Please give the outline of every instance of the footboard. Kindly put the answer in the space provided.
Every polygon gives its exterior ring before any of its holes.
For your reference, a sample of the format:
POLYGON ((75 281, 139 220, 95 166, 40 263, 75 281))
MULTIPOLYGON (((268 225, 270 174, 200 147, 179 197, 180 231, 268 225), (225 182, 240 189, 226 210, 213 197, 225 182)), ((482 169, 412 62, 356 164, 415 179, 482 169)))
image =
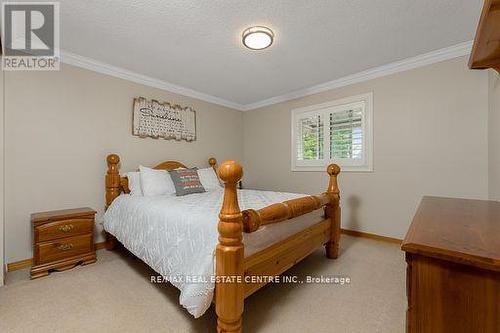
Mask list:
POLYGON ((281 274, 321 246, 325 244, 326 256, 333 259, 338 257, 340 234, 340 193, 337 181, 337 177, 340 172, 340 166, 333 164, 327 167, 327 171, 330 178, 326 193, 314 196, 308 196, 279 203, 257 210, 250 209, 241 212, 238 205, 236 185, 240 180, 243 174, 241 166, 236 161, 226 161, 218 169, 219 176, 225 185, 224 198, 219 218, 219 243, 216 250, 216 272, 217 278, 215 298, 216 310, 218 318, 218 332, 242 332, 242 317, 245 298, 266 284, 257 282, 246 277, 253 276, 272 276, 281 274), (244 257, 243 232, 248 233, 254 232, 264 225, 275 223, 288 223, 284 221, 315 211, 324 207, 324 219, 316 224, 247 258, 244 257))

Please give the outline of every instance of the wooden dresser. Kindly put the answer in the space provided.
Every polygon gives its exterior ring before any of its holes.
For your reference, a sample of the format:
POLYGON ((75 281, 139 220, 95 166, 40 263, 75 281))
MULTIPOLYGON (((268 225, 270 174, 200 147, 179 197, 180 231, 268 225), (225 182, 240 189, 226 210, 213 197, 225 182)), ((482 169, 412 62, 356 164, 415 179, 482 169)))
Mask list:
POLYGON ((31 220, 33 228, 33 239, 34 243, 33 248, 34 257, 31 272, 32 279, 48 275, 49 270, 65 270, 73 267, 78 264, 89 264, 96 261, 96 256, 94 244, 94 221, 96 212, 92 209, 88 208, 73 209, 36 213, 31 215, 31 220))
POLYGON ((407 296, 408 300, 407 321, 407 332, 482 332, 500 332, 500 202, 432 197, 424 197, 420 205, 402 245, 402 250, 406 251, 407 271, 407 296))

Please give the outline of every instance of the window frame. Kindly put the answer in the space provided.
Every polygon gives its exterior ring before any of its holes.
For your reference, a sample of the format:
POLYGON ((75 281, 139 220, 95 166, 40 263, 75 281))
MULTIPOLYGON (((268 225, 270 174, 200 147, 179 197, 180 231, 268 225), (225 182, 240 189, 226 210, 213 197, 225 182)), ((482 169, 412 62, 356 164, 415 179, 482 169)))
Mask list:
POLYGON ((339 165, 343 171, 352 172, 373 172, 373 92, 356 95, 306 107, 298 108, 291 110, 291 170, 295 172, 302 171, 324 172, 327 165, 331 163, 335 163, 339 165), (364 111, 362 117, 363 141, 363 157, 361 161, 354 159, 330 159, 330 124, 329 113, 342 110, 346 104, 364 103, 364 111), (299 120, 309 116, 321 115, 323 122, 323 137, 324 141, 323 145, 324 151, 322 160, 298 160, 297 156, 298 130, 298 124, 299 120))

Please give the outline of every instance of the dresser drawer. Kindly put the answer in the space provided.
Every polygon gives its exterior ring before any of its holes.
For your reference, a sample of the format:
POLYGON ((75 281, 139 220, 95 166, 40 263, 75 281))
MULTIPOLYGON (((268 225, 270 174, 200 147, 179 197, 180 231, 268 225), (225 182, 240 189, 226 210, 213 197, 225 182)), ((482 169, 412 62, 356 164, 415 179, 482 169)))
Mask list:
POLYGON ((93 226, 94 222, 93 219, 85 219, 71 219, 51 222, 35 227, 35 242, 41 242, 80 234, 93 232, 93 226))
POLYGON ((36 259, 35 257, 36 264, 41 264, 68 258, 74 256, 87 253, 94 251, 93 246, 93 234, 87 234, 78 236, 63 238, 56 240, 38 244, 35 245, 36 259))

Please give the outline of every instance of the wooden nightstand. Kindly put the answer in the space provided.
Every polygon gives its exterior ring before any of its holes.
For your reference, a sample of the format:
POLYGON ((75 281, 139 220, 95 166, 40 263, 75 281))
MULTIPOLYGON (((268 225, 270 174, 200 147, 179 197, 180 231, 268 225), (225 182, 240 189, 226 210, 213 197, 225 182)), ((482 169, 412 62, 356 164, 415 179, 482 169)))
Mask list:
POLYGON ((34 255, 31 276, 32 279, 48 275, 50 270, 55 270, 62 271, 73 267, 80 263, 84 265, 96 262, 96 254, 94 244, 94 227, 96 211, 90 208, 73 209, 36 213, 31 215, 31 220, 33 228, 33 251, 34 255))

